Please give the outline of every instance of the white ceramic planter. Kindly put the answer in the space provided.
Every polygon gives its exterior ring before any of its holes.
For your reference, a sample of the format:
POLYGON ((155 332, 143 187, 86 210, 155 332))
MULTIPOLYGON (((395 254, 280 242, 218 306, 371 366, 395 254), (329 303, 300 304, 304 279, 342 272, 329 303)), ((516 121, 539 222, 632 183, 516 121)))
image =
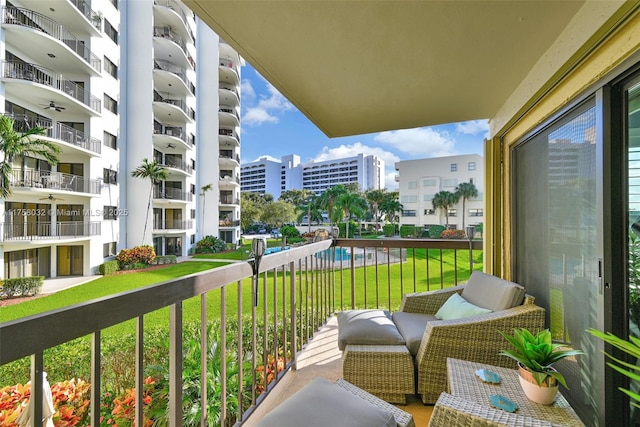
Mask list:
POLYGON ((519 381, 524 392, 528 399, 536 403, 546 405, 550 405, 554 402, 558 389, 558 385, 553 377, 547 377, 542 386, 539 386, 531 373, 521 366, 519 366, 519 381), (554 385, 547 384, 546 380, 552 380, 554 385))

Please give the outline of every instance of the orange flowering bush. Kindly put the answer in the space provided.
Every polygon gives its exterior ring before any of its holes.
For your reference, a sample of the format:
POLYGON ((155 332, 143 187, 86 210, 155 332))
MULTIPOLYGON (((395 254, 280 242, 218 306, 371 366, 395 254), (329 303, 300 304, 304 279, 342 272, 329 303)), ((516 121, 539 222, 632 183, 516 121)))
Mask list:
MULTIPOLYGON (((108 392, 104 393, 101 400, 101 414, 100 421, 101 425, 107 425, 117 427, 129 427, 134 425, 135 415, 135 400, 136 388, 128 389, 120 396, 114 398, 112 394, 108 392)), ((151 395, 154 391, 156 382, 151 377, 147 377, 144 381, 143 404, 145 407, 151 403, 152 399, 151 395)), ((144 427, 151 427, 154 421, 145 416, 144 421, 144 427)))
MULTIPOLYGON (((90 384, 79 379, 73 379, 66 381, 54 383, 51 388, 55 413, 53 417, 53 422, 56 427, 70 427, 78 425, 86 425, 88 421, 90 400, 89 401, 90 384)), ((31 393, 31 384, 18 384, 14 386, 8 386, 0 389, 0 425, 6 427, 18 427, 17 420, 21 412, 27 408, 27 403, 31 393)))
POLYGON ((441 238, 446 239, 463 239, 467 236, 464 230, 460 230, 454 229, 456 230, 446 230, 442 231, 441 236, 441 238))
POLYGON ((131 249, 122 249, 119 253, 116 258, 119 263, 124 266, 132 265, 137 264, 144 264, 149 265, 155 262, 156 255, 155 251, 153 247, 148 245, 144 245, 142 246, 137 246, 131 249))
MULTIPOLYGON (((285 367, 285 362, 283 356, 278 356, 277 360, 273 355, 269 354, 267 357, 268 361, 267 365, 266 372, 267 385, 271 383, 276 378, 277 374, 281 372, 285 367)), ((265 365, 261 365, 256 367, 256 371, 258 378, 256 385, 256 391, 260 394, 264 392, 265 380, 265 365)))

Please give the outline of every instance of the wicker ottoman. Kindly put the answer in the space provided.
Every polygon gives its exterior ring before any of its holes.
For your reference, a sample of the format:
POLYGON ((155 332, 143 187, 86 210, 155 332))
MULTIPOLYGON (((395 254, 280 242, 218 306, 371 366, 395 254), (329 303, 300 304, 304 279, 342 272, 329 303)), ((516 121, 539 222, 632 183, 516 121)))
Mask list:
POLYGON ((345 380, 387 402, 402 404, 406 404, 406 394, 415 394, 414 367, 413 360, 406 346, 402 345, 347 345, 343 353, 343 376, 345 380))

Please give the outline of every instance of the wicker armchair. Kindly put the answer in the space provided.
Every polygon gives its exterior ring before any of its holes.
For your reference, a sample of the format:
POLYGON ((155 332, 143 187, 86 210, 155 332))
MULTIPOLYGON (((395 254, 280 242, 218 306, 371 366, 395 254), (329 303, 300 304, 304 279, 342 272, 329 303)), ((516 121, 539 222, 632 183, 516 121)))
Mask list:
MULTIPOLYGON (((499 355, 500 350, 505 349, 506 341, 497 331, 511 331, 515 328, 526 328, 533 331, 544 329, 545 310, 535 304, 532 296, 526 294, 523 304, 512 308, 475 316, 452 320, 432 320, 428 323, 415 358, 415 364, 417 371, 417 391, 425 404, 432 404, 436 402, 441 393, 447 390, 447 372, 446 361, 447 357, 511 368, 516 368, 512 359, 499 355)), ((404 296, 400 311, 407 313, 416 313, 434 315, 454 292, 462 293, 465 285, 429 292, 409 294, 404 296)))

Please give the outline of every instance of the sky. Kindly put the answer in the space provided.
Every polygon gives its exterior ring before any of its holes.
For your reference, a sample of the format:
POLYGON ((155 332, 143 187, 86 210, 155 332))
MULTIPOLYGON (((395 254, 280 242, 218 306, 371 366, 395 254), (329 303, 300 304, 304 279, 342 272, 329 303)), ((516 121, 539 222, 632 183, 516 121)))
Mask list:
POLYGON ((360 153, 375 155, 385 161, 385 183, 388 190, 396 190, 394 163, 399 161, 467 154, 483 154, 483 141, 488 135, 489 128, 487 120, 478 120, 452 124, 381 132, 347 137, 329 138, 322 132, 254 69, 248 64, 242 68, 241 97, 241 155, 243 163, 252 162, 263 156, 278 160, 283 156, 291 154, 299 154, 302 163, 354 156, 360 153))

